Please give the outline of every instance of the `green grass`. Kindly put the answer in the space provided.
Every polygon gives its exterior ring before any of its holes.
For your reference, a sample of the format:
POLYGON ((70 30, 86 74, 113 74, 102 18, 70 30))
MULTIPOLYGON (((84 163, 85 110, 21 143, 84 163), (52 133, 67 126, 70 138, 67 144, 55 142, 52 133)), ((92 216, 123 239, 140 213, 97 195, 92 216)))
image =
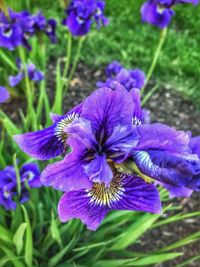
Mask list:
MULTIPOLYGON (((126 67, 138 67, 147 72, 159 39, 159 29, 150 25, 141 23, 140 12, 140 6, 144 1, 139 0, 135 1, 125 0, 118 1, 112 0, 108 0, 106 9, 108 17, 110 18, 110 25, 99 32, 93 31, 87 41, 84 48, 83 58, 87 64, 98 66, 102 64, 107 64, 115 59, 120 60, 126 67)), ((167 39, 165 43, 157 66, 154 73, 153 77, 156 81, 160 81, 172 85, 183 92, 183 94, 188 96, 196 102, 200 107, 200 51, 199 47, 200 39, 199 31, 200 27, 200 6, 196 7, 189 5, 180 5, 175 8, 176 14, 169 28, 167 39)))

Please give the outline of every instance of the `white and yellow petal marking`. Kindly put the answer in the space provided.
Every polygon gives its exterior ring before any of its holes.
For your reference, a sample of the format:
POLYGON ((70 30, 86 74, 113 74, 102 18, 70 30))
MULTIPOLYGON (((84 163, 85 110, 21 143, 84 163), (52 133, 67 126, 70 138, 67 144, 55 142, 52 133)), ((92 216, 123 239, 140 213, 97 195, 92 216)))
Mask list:
POLYGON ((93 204, 100 206, 106 206, 110 208, 111 207, 113 202, 115 202, 119 201, 123 197, 125 190, 123 186, 123 174, 117 174, 113 179, 110 184, 109 187, 106 187, 104 183, 94 183, 92 188, 88 193, 88 197, 90 197, 90 203, 93 204))
POLYGON ((59 121, 55 129, 55 135, 57 136, 58 140, 64 143, 65 145, 66 140, 68 136, 69 135, 65 132, 64 131, 65 128, 72 123, 74 119, 79 117, 81 115, 78 113, 72 112, 74 113, 70 114, 64 118, 59 121))

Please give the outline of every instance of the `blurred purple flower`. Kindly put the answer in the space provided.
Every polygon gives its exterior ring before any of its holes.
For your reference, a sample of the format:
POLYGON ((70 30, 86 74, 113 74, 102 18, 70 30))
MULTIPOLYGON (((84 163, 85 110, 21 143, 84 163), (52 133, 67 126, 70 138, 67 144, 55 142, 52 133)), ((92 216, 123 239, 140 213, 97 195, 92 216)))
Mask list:
POLYGON ((172 9, 174 5, 185 3, 190 3, 194 5, 198 4, 199 0, 149 0, 143 4, 141 8, 142 21, 156 26, 162 29, 168 26, 170 22, 172 17, 175 13, 172 9))
POLYGON ((6 101, 10 96, 9 92, 8 91, 5 87, 1 86, 0 87, 0 103, 2 103, 6 101))
POLYGON ((30 63, 25 66, 23 66, 23 65, 19 59, 17 59, 17 64, 19 71, 19 73, 17 75, 13 76, 9 76, 9 85, 12 87, 14 87, 19 84, 21 80, 25 77, 25 67, 27 70, 28 76, 30 80, 38 82, 44 79, 44 76, 42 72, 36 69, 35 65, 31 63, 30 63))
POLYGON ((129 91, 134 88, 136 88, 140 89, 143 87, 145 80, 145 76, 144 72, 139 69, 129 70, 125 69, 119 62, 115 61, 114 61, 106 67, 106 74, 107 78, 105 82, 98 82, 97 85, 99 87, 108 87, 112 88, 113 82, 117 81, 117 82, 121 84, 129 91))
POLYGON ((53 19, 48 20, 43 16, 41 12, 38 12, 38 14, 34 15, 31 14, 27 11, 16 12, 10 9, 7 17, 1 10, 0 15, 0 46, 8 49, 13 50, 17 47, 22 45, 30 50, 31 47, 28 41, 30 37, 31 37, 40 32, 44 32, 49 37, 52 42, 56 42, 55 27, 56 29, 56 21, 53 19))
POLYGON ((97 25, 98 29, 102 26, 100 25, 106 26, 109 22, 107 18, 104 17, 105 2, 100 0, 72 0, 69 5, 69 6, 66 10, 67 18, 63 20, 63 24, 67 26, 70 32, 75 36, 82 36, 87 34, 90 30, 91 26, 95 20, 97 25))
MULTIPOLYGON (((12 166, 7 166, 5 169, 0 171, 0 205, 1 205, 7 210, 12 210, 16 208, 17 204, 15 199, 18 195, 17 188, 17 180, 15 168, 12 166)), ((27 186, 27 184, 29 188, 36 188, 41 186, 40 177, 40 171, 37 164, 35 163, 28 163, 23 165, 19 172, 20 176, 21 188, 21 195, 19 200, 21 204, 22 203, 26 202, 29 198, 29 192, 27 186)))

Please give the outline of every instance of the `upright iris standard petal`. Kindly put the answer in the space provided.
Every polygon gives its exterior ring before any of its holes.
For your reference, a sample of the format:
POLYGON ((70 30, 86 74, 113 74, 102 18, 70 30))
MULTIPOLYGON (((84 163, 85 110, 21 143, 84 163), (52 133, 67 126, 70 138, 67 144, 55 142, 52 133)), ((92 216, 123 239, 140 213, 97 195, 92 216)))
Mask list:
POLYGON ((59 216, 61 221, 64 222, 74 218, 79 218, 85 225, 86 223, 88 229, 92 230, 96 230, 100 224, 107 213, 112 210, 129 210, 144 211, 154 213, 161 213, 161 205, 159 196, 158 192, 156 188, 153 184, 148 184, 138 177, 133 175, 116 174, 114 178, 109 187, 107 187, 103 184, 94 183, 92 188, 89 190, 72 191, 64 194, 59 203, 58 210, 59 216))
POLYGON ((85 101, 82 112, 82 117, 90 121, 93 130, 97 138, 101 140, 104 135, 109 136, 112 132, 115 126, 120 125, 118 124, 125 125, 132 125, 132 118, 134 110, 134 104, 130 96, 123 87, 119 84, 115 82, 115 89, 113 90, 109 88, 102 88, 97 90, 88 97, 85 101))
POLYGON ((5 87, 1 86, 0 87, 0 103, 4 103, 10 96, 9 92, 8 91, 5 87))
POLYGON ((79 141, 74 138, 69 138, 68 144, 72 147, 72 152, 65 157, 64 160, 48 165, 44 171, 42 173, 41 180, 44 185, 48 186, 52 186, 52 187, 61 191, 67 191, 76 190, 84 188, 89 188, 91 187, 91 183, 83 168, 82 163, 82 158, 86 148, 79 141))
MULTIPOLYGON (((14 139, 23 151, 33 157, 40 160, 45 160, 53 158, 58 156, 66 150, 67 146, 66 141, 68 136, 64 129, 77 117, 81 114, 74 112, 74 109, 65 115, 59 118, 60 119, 49 127, 42 130, 27 133, 14 136, 14 139)), ((77 110, 82 109, 78 107, 77 110)))

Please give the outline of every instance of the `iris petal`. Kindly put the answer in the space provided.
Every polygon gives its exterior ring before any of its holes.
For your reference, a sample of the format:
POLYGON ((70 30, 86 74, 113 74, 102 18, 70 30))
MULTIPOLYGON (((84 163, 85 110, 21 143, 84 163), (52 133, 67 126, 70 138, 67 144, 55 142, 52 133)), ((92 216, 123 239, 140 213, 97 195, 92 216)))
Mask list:
POLYGON ((96 183, 93 185, 92 189, 88 190, 73 191, 64 194, 61 199, 59 203, 58 210, 59 216, 61 221, 64 222, 74 218, 78 218, 87 225, 88 229, 92 230, 96 230, 107 213, 109 211, 114 209, 117 210, 134 210, 150 212, 155 213, 161 213, 161 204, 158 191, 154 185, 145 183, 141 178, 131 175, 123 175, 117 174, 114 178, 109 187, 105 187, 105 185, 96 183))
POLYGON ((134 110, 134 104, 131 97, 124 87, 117 83, 115 83, 116 88, 113 90, 109 88, 102 88, 97 90, 86 99, 83 108, 82 113, 82 117, 90 121, 91 121, 92 130, 93 130, 97 138, 101 140, 103 137, 111 135, 112 132, 115 127, 120 124, 123 125, 132 125, 132 118, 134 110))
POLYGON ((81 160, 85 150, 85 146, 82 145, 77 139, 73 138, 69 138, 69 145, 72 147, 73 151, 64 158, 64 160, 48 165, 44 171, 42 172, 41 179, 42 183, 46 186, 51 186, 56 189, 62 191, 67 191, 76 190, 84 188, 89 188, 91 187, 91 183, 89 180, 88 176, 86 175, 82 166, 82 162, 81 160))

